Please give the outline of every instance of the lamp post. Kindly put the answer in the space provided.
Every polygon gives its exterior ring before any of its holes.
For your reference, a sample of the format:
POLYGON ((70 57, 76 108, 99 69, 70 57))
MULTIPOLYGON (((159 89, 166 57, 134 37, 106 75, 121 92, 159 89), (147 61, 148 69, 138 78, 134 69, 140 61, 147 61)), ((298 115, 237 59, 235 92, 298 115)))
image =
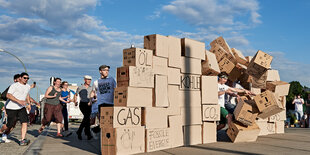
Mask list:
POLYGON ((27 73, 27 72, 26 68, 24 64, 21 60, 22 59, 20 59, 15 55, 9 52, 2 49, 0 49, 0 52, 3 52, 9 54, 17 59, 18 59, 18 60, 23 66, 26 73, 27 73))

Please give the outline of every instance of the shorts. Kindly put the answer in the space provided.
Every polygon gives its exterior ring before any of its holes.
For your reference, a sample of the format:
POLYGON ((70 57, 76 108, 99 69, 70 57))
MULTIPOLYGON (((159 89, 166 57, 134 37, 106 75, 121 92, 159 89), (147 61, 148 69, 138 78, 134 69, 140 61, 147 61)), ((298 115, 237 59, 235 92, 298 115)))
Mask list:
POLYGON ((225 105, 225 109, 231 114, 233 114, 234 111, 236 107, 236 105, 230 103, 226 103, 225 105))
POLYGON ((7 117, 7 127, 10 128, 14 126, 17 120, 19 120, 21 124, 22 123, 28 123, 29 121, 28 115, 25 107, 21 108, 23 109, 14 110, 10 109, 6 109, 7 117))
POLYGON ((219 124, 226 124, 227 122, 227 118, 226 118, 228 114, 228 112, 225 108, 221 107, 220 108, 220 119, 219 124))

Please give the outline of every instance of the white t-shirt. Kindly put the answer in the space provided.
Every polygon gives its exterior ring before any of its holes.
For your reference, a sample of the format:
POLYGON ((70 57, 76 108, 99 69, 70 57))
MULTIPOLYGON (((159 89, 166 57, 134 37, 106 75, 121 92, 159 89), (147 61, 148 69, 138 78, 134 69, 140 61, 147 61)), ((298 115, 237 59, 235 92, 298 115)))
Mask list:
MULTIPOLYGON (((17 82, 13 84, 9 87, 8 93, 12 94, 15 98, 19 100, 23 100, 25 101, 28 94, 30 90, 30 85, 26 84, 27 85, 24 85, 18 82, 17 82)), ((10 100, 9 101, 7 105, 6 104, 6 109, 17 110, 21 109, 22 108, 26 106, 23 106, 17 103, 10 100)))
POLYGON ((294 101, 293 101, 295 105, 295 111, 303 111, 303 106, 302 102, 303 102, 305 101, 301 98, 299 99, 294 99, 294 101))
MULTIPOLYGON (((225 108, 225 93, 219 96, 218 97, 218 102, 221 107, 225 108)), ((219 84, 218 82, 218 92, 223 91, 229 90, 227 89, 230 87, 224 84, 219 84)))

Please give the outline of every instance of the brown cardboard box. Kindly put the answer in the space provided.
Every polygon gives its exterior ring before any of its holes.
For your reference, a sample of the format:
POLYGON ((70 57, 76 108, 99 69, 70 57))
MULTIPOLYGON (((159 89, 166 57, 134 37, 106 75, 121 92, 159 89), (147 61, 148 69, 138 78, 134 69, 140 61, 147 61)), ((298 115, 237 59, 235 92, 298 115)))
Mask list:
POLYGON ((101 154, 104 155, 125 154, 132 154, 141 153, 145 152, 145 136, 144 127, 140 126, 141 127, 136 127, 116 128, 102 128, 101 131, 101 154))
POLYGON ((250 100, 247 100, 239 99, 238 104, 237 104, 235 109, 234 112, 235 119, 241 123, 246 126, 250 126, 254 124, 252 123, 255 123, 256 118, 259 112, 256 106, 254 101, 250 100))
POLYGON ((217 126, 215 121, 213 122, 203 122, 202 133, 203 131, 203 144, 212 143, 217 142, 217 126))
POLYGON ((243 74, 241 73, 247 69, 246 66, 245 66, 241 64, 237 63, 230 73, 228 77, 231 81, 235 81, 243 74))
POLYGON ((163 128, 167 128, 168 126, 168 117, 166 109, 166 108, 147 107, 146 107, 144 108, 142 108, 142 120, 141 124, 143 127, 144 125, 146 129, 163 128))
POLYGON ((215 76, 217 76, 220 72, 220 71, 217 60, 215 54, 210 52, 211 51, 206 50, 206 57, 204 61, 202 61, 202 75, 215 76))
POLYGON ((275 93, 279 96, 284 96, 288 95, 289 90, 290 86, 290 84, 286 82, 282 81, 274 81, 272 82, 267 82, 267 90, 269 90, 275 93))
POLYGON ((258 79, 266 72, 269 67, 270 69, 270 65, 272 61, 273 57, 264 52, 263 52, 259 50, 251 61, 248 66, 247 73, 252 76, 258 79))
POLYGON ((151 152, 166 149, 171 148, 170 136, 171 132, 170 128, 159 128, 155 129, 146 129, 146 139, 145 137, 146 145, 146 152, 151 152))
POLYGON ((201 80, 200 81, 201 76, 200 78, 201 75, 187 74, 181 74, 180 77, 180 90, 185 90, 196 91, 200 91, 200 82, 201 80))
POLYGON ((248 65, 251 61, 253 57, 251 56, 247 56, 245 57, 248 63, 248 65))
POLYGON ((180 91, 180 96, 179 100, 181 108, 182 107, 196 107, 201 106, 201 91, 180 91))
POLYGON ((172 132, 171 131, 170 138, 171 146, 172 148, 176 147, 183 146, 184 142, 183 137, 183 131, 182 122, 182 118, 179 114, 178 116, 169 116, 168 119, 169 123, 169 127, 172 132))
POLYGON ((227 58, 223 58, 218 64, 219 64, 220 71, 223 72, 227 72, 225 73, 230 74, 233 69, 234 69, 235 65, 234 66, 233 62, 229 61, 227 58))
POLYGON ((284 128, 285 124, 284 121, 276 121, 275 124, 275 133, 277 134, 281 134, 285 133, 284 128))
POLYGON ((267 73, 267 80, 265 81, 280 81, 280 78, 278 70, 268 70, 267 73))
POLYGON ((280 102, 285 109, 286 107, 286 96, 280 96, 279 99, 280 102))
POLYGON ((271 122, 285 121, 286 119, 286 110, 285 109, 279 113, 273 115, 269 117, 268 116, 268 121, 271 122))
POLYGON ((248 65, 248 61, 247 60, 242 53, 242 52, 234 48, 230 49, 232 50, 232 52, 236 59, 237 63, 239 63, 246 66, 248 65))
POLYGON ((202 104, 218 104, 218 80, 217 76, 202 76, 201 79, 201 90, 202 104))
POLYGON ((168 36, 169 43, 168 48, 168 66, 171 67, 180 68, 181 62, 181 39, 170 36, 168 36))
POLYGON ((214 46, 216 45, 214 44, 217 44, 221 46, 221 48, 222 46, 224 50, 231 55, 233 55, 233 54, 230 47, 229 46, 222 36, 218 37, 218 38, 214 40, 210 43, 211 47, 214 46))
POLYGON ((219 121, 220 119, 220 105, 218 104, 214 105, 202 105, 202 120, 205 121, 219 121))
POLYGON ((266 84, 267 80, 266 82, 267 76, 266 72, 265 74, 264 74, 258 79, 254 77, 251 78, 252 87, 264 89, 266 89, 266 84))
POLYGON ((170 68, 169 66, 168 71, 168 84, 171 85, 180 85, 180 74, 181 76, 180 69, 178 68, 170 68))
POLYGON ((202 123, 202 117, 201 108, 203 107, 199 106, 201 107, 181 107, 182 124, 183 125, 201 125, 202 123))
POLYGON ((125 67, 121 67, 117 68, 117 83, 121 83, 117 85, 118 87, 123 86, 141 87, 150 88, 154 88, 154 75, 151 67, 143 67, 127 66, 123 66, 125 67), (126 83, 128 84, 123 84, 126 83))
POLYGON ((223 47, 218 44, 213 44, 215 45, 211 46, 210 52, 214 53, 216 56, 217 61, 219 62, 223 59, 225 58, 229 60, 235 64, 238 62, 236 61, 234 56, 233 55, 228 53, 223 47))
POLYGON ((202 144, 202 125, 185 125, 187 126, 183 126, 184 130, 184 145, 186 146, 193 145, 202 144))
POLYGON ((278 102, 278 97, 277 97, 271 92, 267 90, 267 91, 264 92, 255 96, 254 99, 255 102, 258 108, 261 113, 257 116, 264 119, 265 118, 277 113, 281 112, 284 108, 280 102, 278 102))
POLYGON ((205 43, 190 39, 186 38, 182 38, 181 40, 181 44, 182 56, 193 58, 199 59, 201 60, 205 60, 205 43))
POLYGON ((123 50, 123 66, 129 66, 146 67, 151 67, 152 65, 153 56, 153 52, 154 51, 145 49, 137 48, 128 48, 123 50))
POLYGON ((141 107, 152 107, 152 98, 153 92, 151 88, 145 88, 127 87, 116 87, 114 91, 114 106, 141 107), (142 96, 144 97, 141 97, 142 96))
POLYGON ((199 59, 184 57, 182 55, 181 60, 181 73, 196 74, 201 74, 201 60, 199 59))
POLYGON ((169 59, 156 56, 153 56, 153 70, 154 74, 164 75, 168 75, 168 60, 169 59))
POLYGON ((149 49, 155 51, 152 53, 156 56, 165 57, 163 58, 168 58, 169 42, 169 41, 168 37, 161 35, 157 34, 153 34, 153 35, 144 36, 144 47, 145 49, 149 49))
POLYGON ((230 125, 229 126, 227 132, 228 137, 230 138, 233 143, 240 142, 252 142, 256 141, 257 138, 260 132, 260 128, 258 127, 256 123, 252 123, 254 124, 251 126, 246 127, 241 124, 238 122, 232 122, 228 124, 230 125))
POLYGON ((132 127, 141 126, 141 108, 139 107, 131 107, 133 108, 125 107, 101 107, 100 112, 100 127, 103 128, 109 128, 128 127, 132 127))
POLYGON ((252 88, 249 90, 255 94, 261 94, 261 89, 259 88, 250 87, 252 88))
POLYGON ((273 133, 271 132, 275 129, 274 128, 273 124, 268 123, 267 119, 266 121, 260 120, 259 121, 257 120, 256 122, 260 129, 259 137, 260 136, 268 135, 269 133, 273 133))
POLYGON ((170 115, 180 115, 181 113, 181 105, 179 100, 180 96, 179 86, 173 85, 168 85, 168 95, 169 107, 167 109, 167 114, 170 115))
MULTIPOLYGON (((153 106, 156 107, 167 107, 169 106, 168 99, 168 80, 167 76, 159 75, 155 75, 155 82, 154 97, 152 98, 154 98, 153 102, 154 100, 153 106)), ((141 97, 143 97, 142 95, 141 97)))

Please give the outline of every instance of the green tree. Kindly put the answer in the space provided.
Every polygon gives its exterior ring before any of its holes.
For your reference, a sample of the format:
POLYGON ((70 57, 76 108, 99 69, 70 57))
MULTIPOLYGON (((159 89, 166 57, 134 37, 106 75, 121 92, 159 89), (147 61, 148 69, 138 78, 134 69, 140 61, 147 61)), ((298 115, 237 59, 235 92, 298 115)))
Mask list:
POLYGON ((300 83, 301 82, 295 81, 291 81, 290 84, 289 94, 287 95, 286 100, 287 101, 286 104, 287 110, 291 109, 294 110, 295 108, 296 107, 292 104, 292 100, 293 101, 295 96, 300 95, 301 95, 302 98, 306 99, 307 91, 306 92, 307 87, 303 87, 300 83))

